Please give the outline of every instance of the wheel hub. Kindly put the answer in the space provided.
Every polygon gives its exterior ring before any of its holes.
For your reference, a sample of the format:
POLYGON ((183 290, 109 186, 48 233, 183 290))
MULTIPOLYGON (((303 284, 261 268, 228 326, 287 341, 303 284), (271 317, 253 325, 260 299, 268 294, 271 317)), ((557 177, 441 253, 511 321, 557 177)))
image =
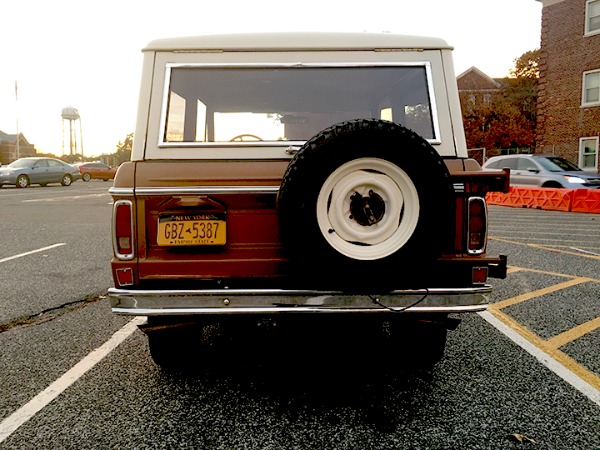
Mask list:
POLYGON ((380 222, 385 214, 385 203, 382 197, 370 189, 367 196, 362 196, 359 192, 355 192, 351 197, 350 212, 351 214, 350 219, 355 221, 363 226, 370 226, 380 222))

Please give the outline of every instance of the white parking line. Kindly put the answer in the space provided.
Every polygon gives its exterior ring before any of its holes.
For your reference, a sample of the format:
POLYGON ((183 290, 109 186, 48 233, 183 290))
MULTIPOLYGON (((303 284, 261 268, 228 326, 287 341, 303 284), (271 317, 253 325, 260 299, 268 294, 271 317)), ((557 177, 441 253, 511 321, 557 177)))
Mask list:
POLYGON ((477 313, 477 314, 522 348, 533 356, 545 366, 588 398, 597 405, 600 406, 600 391, 585 381, 573 372, 529 341, 487 311, 477 313))
POLYGON ((97 194, 85 194, 72 196, 52 197, 47 198, 33 199, 23 200, 22 203, 31 202, 52 202, 66 200, 72 200, 85 198, 92 197, 99 197, 103 196, 108 195, 108 192, 105 192, 97 194))
POLYGON ((570 247, 570 249, 578 251, 584 253, 593 255, 600 256, 600 254, 598 253, 593 252, 581 249, 574 247, 570 247))
POLYGON ((65 245, 67 244, 65 243, 58 243, 50 246, 45 247, 27 252, 20 254, 0 259, 0 263, 1 263, 15 259, 29 255, 47 250, 65 245))
POLYGON ((21 426, 56 398, 70 386, 78 380, 105 357, 135 331, 139 325, 145 321, 146 317, 136 317, 119 330, 105 343, 90 353, 68 371, 37 395, 30 401, 0 423, 0 444, 21 426))

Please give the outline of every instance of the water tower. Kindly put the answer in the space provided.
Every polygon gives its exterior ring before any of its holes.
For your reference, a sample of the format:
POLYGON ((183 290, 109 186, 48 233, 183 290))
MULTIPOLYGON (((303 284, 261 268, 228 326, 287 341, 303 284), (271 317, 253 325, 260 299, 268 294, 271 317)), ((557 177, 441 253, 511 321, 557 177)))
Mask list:
POLYGON ((62 109, 62 145, 63 154, 65 154, 65 121, 69 121, 69 154, 74 155, 80 153, 83 157, 83 146, 81 122, 80 116, 78 110, 75 108, 70 106, 62 109), (79 122, 79 133, 77 133, 77 122, 79 122))

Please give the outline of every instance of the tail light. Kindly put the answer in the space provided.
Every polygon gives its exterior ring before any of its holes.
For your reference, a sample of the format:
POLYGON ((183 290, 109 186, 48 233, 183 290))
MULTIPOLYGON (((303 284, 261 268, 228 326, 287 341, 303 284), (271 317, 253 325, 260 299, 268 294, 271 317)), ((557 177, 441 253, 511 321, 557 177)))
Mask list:
POLYGON ((487 206, 484 198, 478 197, 473 197, 468 199, 468 226, 467 235, 468 241, 467 250, 469 254, 477 255, 482 253, 485 251, 487 238, 487 206))
POLYGON ((113 248, 116 257, 121 260, 131 260, 134 256, 134 243, 133 220, 133 211, 132 202, 127 200, 120 200, 115 202, 113 208, 113 248))

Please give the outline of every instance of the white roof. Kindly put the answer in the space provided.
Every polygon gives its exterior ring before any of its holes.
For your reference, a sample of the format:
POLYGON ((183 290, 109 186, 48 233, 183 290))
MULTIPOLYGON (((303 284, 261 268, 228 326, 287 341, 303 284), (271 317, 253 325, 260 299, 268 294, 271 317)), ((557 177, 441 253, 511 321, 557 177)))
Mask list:
POLYGON ((386 49, 452 49, 445 40, 433 37, 412 36, 383 33, 332 33, 310 32, 298 32, 294 33, 261 33, 210 35, 152 40, 143 51, 172 51, 183 50, 190 51, 194 50, 231 51, 292 51, 315 50, 363 50, 386 49))

